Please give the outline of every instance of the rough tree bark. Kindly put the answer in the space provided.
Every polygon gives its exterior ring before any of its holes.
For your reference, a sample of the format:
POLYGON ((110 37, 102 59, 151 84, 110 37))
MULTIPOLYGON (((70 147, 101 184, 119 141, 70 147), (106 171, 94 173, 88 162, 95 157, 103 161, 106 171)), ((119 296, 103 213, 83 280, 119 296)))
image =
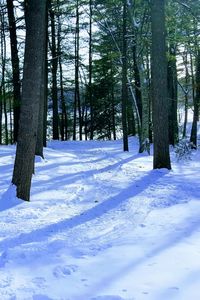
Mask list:
POLYGON ((31 180, 34 168, 34 162, 37 134, 41 86, 43 78, 43 70, 45 55, 44 42, 46 31, 45 25, 46 11, 46 0, 41 1, 39 0, 25 0, 26 35, 24 64, 22 88, 22 99, 18 139, 13 175, 12 182, 17 188, 17 197, 29 201, 30 197, 31 180))
POLYGON ((152 37, 152 87, 153 109, 153 121, 154 143, 154 150, 153 169, 164 168, 171 169, 170 157, 169 153, 169 149, 168 116, 167 88, 167 60, 166 56, 165 29, 165 0, 151 0, 151 15, 152 37))

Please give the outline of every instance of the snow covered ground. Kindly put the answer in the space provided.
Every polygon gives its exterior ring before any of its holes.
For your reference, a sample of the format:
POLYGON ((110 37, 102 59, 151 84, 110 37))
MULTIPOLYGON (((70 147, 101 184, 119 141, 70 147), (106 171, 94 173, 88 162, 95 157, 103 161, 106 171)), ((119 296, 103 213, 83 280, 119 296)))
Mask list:
POLYGON ((81 142, 51 142, 45 150, 45 160, 36 157, 36 174, 33 179, 30 203, 15 199, 15 188, 10 186, 15 152, 15 146, 0 146, 0 300, 110 300, 200 300, 200 151, 193 152, 191 161, 177 161, 172 152, 172 171, 162 170, 152 170, 152 156, 137 154, 138 148, 136 139, 130 139, 130 153, 122 153, 122 140, 102 142, 95 141, 81 142))

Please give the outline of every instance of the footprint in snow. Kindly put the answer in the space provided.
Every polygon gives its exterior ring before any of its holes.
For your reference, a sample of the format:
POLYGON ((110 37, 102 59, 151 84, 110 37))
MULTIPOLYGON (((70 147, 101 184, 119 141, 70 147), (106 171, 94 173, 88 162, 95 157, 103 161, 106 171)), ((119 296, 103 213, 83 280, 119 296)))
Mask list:
POLYGON ((3 289, 11 285, 12 278, 8 277, 7 278, 1 279, 0 284, 0 289, 3 289))
POLYGON ((32 280, 33 284, 34 284, 38 287, 40 288, 44 288, 45 286, 46 281, 45 278, 41 277, 36 277, 32 280))
POLYGON ((66 265, 62 266, 56 266, 53 271, 53 275, 57 278, 64 278, 62 277, 68 276, 70 275, 78 269, 79 268, 75 265, 66 265))
POLYGON ((171 290, 176 291, 180 290, 179 289, 179 287, 173 286, 168 288, 171 290))
POLYGON ((142 294, 147 295, 150 293, 146 291, 143 291, 142 294))

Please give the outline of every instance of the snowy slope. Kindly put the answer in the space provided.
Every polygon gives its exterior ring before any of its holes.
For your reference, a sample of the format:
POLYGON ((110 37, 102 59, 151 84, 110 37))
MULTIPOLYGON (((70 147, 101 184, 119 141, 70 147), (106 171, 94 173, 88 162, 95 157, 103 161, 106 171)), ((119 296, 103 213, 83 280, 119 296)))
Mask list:
POLYGON ((33 179, 30 204, 15 198, 15 188, 10 186, 15 152, 14 146, 0 146, 0 153, 0 300, 21 300, 117 300, 121 299, 132 300, 200 300, 200 155, 199 151, 193 153, 191 161, 177 163, 172 152, 173 170, 152 170, 152 156, 136 154, 138 148, 136 139, 130 139, 130 153, 122 153, 122 142, 100 142, 96 141, 80 142, 51 142, 45 152, 45 160, 36 157, 36 174, 33 179))

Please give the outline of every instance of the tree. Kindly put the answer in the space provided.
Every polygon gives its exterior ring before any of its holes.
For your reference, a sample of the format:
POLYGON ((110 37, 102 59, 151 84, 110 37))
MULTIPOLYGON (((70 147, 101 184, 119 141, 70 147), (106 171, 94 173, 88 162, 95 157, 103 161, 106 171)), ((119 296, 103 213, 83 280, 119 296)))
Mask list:
POLYGON ((169 55, 167 72, 168 86, 168 91, 169 111, 169 143, 174 146, 178 141, 178 131, 177 110, 177 96, 178 98, 177 91, 177 78, 176 57, 176 46, 170 43, 169 48, 169 55))
MULTIPOLYGON (((0 34, 1 44, 1 56, 2 68, 1 85, 0 89, 1 89, 0 95, 1 97, 0 102, 1 100, 0 108, 1 110, 0 115, 0 120, 2 123, 2 110, 3 108, 4 115, 4 119, 5 137, 5 143, 8 144, 8 121, 7 110, 6 84, 6 59, 7 61, 6 52, 6 44, 5 25, 5 17, 4 13, 1 13, 0 18, 1 16, 1 30, 0 34)), ((2 130, 2 126, 1 124, 1 128, 2 130)))
POLYGON ((14 121, 14 136, 13 138, 14 142, 17 142, 18 128, 19 118, 20 112, 21 92, 20 74, 19 67, 18 46, 17 40, 16 29, 16 24, 14 12, 13 0, 7 0, 7 6, 9 25, 10 38, 11 54, 12 67, 13 79, 13 101, 14 121))
POLYGON ((197 59, 196 76, 196 95, 194 99, 194 107, 193 120, 191 132, 190 141, 195 149, 197 148, 197 124, 199 116, 200 100, 200 51, 199 49, 197 59))
POLYGON ((47 105, 48 81, 48 65, 47 61, 48 43, 47 45, 48 39, 48 9, 46 9, 45 24, 45 37, 44 44, 45 42, 44 50, 45 56, 43 61, 42 72, 42 79, 40 89, 39 113, 38 119, 37 138, 35 151, 35 155, 37 155, 43 158, 44 158, 43 151, 43 146, 46 146, 46 132, 47 112, 47 105))
POLYGON ((52 63, 51 67, 52 75, 52 95, 53 115, 53 139, 55 140, 59 140, 59 124, 58 105, 58 98, 57 81, 58 61, 58 57, 56 41, 56 33, 55 18, 55 14, 54 9, 52 4, 53 2, 54 1, 50 0, 50 8, 49 12, 50 16, 51 32, 51 49, 52 63))
POLYGON ((79 79, 80 65, 80 18, 80 14, 79 7, 80 5, 79 0, 76 0, 76 20, 75 39, 75 82, 74 101, 74 117, 73 140, 76 140, 76 136, 77 116, 77 109, 78 107, 79 125, 79 139, 82 140, 82 117, 81 108, 80 89, 79 79))
POLYGON ((16 185, 17 189, 17 197, 29 201, 30 197, 31 178, 34 171, 34 162, 37 134, 39 110, 41 90, 41 86, 44 78, 43 73, 45 54, 45 43, 46 29, 45 25, 46 11, 46 7, 47 1, 34 0, 25 0, 26 35, 25 52, 22 88, 22 101, 20 118, 18 140, 13 174, 12 183, 16 185))
POLYGON ((154 140, 154 154, 153 169, 164 168, 171 169, 170 157, 169 153, 169 149, 168 122, 168 113, 167 90, 167 70, 166 49, 165 34, 166 36, 165 25, 165 0, 151 0, 151 17, 152 39, 152 63, 151 67, 152 75, 152 87, 153 109, 153 118, 154 140))
POLYGON ((88 85, 89 93, 90 114, 90 123, 91 121, 90 128, 90 139, 93 140, 94 132, 94 113, 92 89, 92 23, 93 9, 93 5, 92 1, 94 0, 90 0, 89 3, 89 40, 89 81, 88 85))
POLYGON ((123 39, 122 44, 123 42, 122 51, 122 119, 123 139, 123 147, 124 151, 128 151, 128 137, 127 118, 127 100, 128 96, 127 83, 127 36, 126 38, 127 32, 127 9, 126 0, 124 0, 123 3, 123 39))

